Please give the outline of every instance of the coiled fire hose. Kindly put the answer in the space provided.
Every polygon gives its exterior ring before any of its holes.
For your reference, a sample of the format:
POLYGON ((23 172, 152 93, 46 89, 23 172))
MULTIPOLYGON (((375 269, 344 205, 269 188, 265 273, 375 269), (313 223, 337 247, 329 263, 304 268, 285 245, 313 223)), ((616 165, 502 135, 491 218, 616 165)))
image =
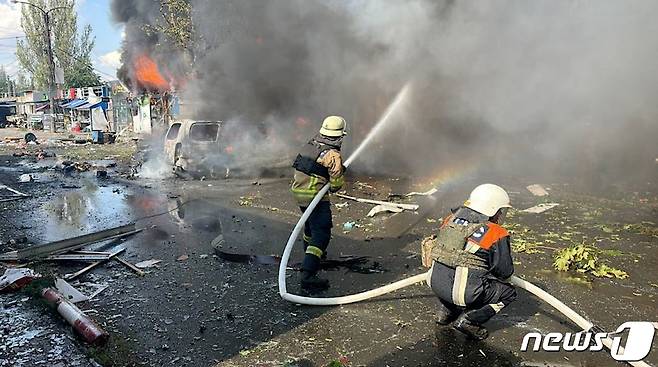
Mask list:
MULTIPOLYGON (((279 293, 284 300, 299 304, 317 306, 328 306, 341 305, 359 302, 380 296, 420 282, 428 282, 432 270, 390 284, 367 291, 350 295, 335 297, 307 297, 288 293, 286 286, 286 270, 293 247, 304 225, 319 202, 329 189, 329 184, 326 184, 316 195, 304 212, 295 226, 289 238, 283 253, 279 267, 278 277, 279 293)), ((585 331, 590 331, 595 325, 542 289, 516 276, 512 276, 509 280, 515 286, 526 290, 553 307, 585 331)), ((344 163, 345 168, 349 166, 358 156, 375 134, 370 134, 344 163)), ((386 111, 380 122, 385 121, 402 98, 406 92, 407 86, 398 95, 396 99, 386 111)), ((646 362, 628 362, 631 366, 644 367, 650 367, 646 362)), ((603 345, 610 349, 613 341, 609 336, 603 340, 603 345)), ((623 353, 621 346, 618 352, 623 353)))

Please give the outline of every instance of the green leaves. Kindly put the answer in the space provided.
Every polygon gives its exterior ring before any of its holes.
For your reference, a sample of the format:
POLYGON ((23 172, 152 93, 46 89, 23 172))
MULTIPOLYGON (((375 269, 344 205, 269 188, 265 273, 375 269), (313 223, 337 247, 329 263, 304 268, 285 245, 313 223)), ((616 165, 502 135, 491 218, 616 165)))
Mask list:
POLYGON ((602 277, 624 279, 628 277, 627 273, 619 269, 614 268, 600 262, 597 255, 598 250, 594 247, 590 247, 584 244, 579 244, 574 246, 568 247, 558 251, 555 255, 553 265, 556 270, 561 271, 565 271, 574 270, 581 273, 589 273, 597 277, 602 277))

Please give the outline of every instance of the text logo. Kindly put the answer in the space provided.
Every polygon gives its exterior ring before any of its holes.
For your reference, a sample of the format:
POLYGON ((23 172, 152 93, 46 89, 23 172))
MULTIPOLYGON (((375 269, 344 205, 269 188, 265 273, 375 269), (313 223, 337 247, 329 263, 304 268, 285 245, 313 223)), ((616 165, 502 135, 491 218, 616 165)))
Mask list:
POLYGON ((525 335, 522 342, 521 351, 527 351, 530 345, 532 351, 541 351, 556 352, 561 350, 568 351, 600 351, 605 346, 609 348, 613 358, 618 361, 639 361, 645 358, 650 351, 654 337, 655 329, 658 325, 650 322, 625 322, 612 333, 596 333, 592 332, 564 333, 553 332, 543 335, 537 332, 532 332, 525 335), (624 346, 621 345, 624 338, 620 335, 628 331, 624 346))

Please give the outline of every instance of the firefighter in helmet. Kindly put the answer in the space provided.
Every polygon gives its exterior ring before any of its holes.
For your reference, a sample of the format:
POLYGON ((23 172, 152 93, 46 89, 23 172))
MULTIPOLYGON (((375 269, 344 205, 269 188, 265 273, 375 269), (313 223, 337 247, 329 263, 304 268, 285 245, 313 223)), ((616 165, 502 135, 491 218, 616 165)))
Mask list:
POLYGON ((453 323, 453 327, 472 339, 483 340, 489 335, 483 324, 516 299, 516 289, 506 281, 514 272, 511 254, 509 233, 502 226, 507 210, 511 207, 509 196, 501 187, 491 184, 484 184, 475 188, 466 202, 445 218, 429 252, 432 269, 430 284, 432 289, 439 299, 439 316, 437 323, 443 325, 453 323))
MULTIPOLYGON (((340 190, 344 183, 344 173, 345 169, 340 151, 346 125, 345 119, 339 116, 330 116, 324 119, 319 133, 310 140, 301 150, 294 162, 293 167, 295 171, 291 191, 302 212, 304 212, 317 193, 328 183, 331 193, 340 190)), ((305 255, 302 265, 302 270, 300 282, 303 290, 309 293, 325 290, 329 287, 329 281, 317 276, 321 259, 326 258, 326 251, 331 237, 332 219, 329 197, 325 195, 313 211, 305 224, 303 236, 303 240, 305 255)))

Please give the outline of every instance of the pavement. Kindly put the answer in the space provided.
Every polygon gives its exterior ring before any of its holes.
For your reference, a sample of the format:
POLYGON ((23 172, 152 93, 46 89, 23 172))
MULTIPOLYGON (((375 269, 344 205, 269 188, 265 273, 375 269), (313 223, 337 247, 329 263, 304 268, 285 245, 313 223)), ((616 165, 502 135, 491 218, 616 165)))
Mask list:
MULTIPOLYGON (((0 366, 60 365, 65 366, 326 366, 332 362, 353 366, 605 366, 618 364, 604 352, 519 352, 523 336, 529 332, 576 332, 578 328, 542 301, 519 289, 519 298, 487 324, 491 336, 484 342, 470 342, 452 328, 435 326, 436 299, 427 285, 418 284, 370 301, 337 307, 313 307, 287 303, 278 295, 277 266, 226 262, 215 255, 211 242, 221 234, 224 239, 223 251, 248 254, 280 255, 299 214, 288 192, 288 171, 259 178, 231 178, 223 180, 186 181, 165 175, 159 179, 132 177, 139 157, 126 153, 135 148, 132 142, 110 146, 69 147, 57 144, 35 147, 0 146, 0 182, 32 195, 27 199, 0 204, 0 248, 2 252, 86 233, 135 221, 145 231, 124 240, 98 244, 94 249, 126 247, 126 261, 162 260, 140 277, 113 260, 71 282, 85 292, 97 286, 108 286, 96 298, 78 305, 112 336, 103 349, 86 345, 57 314, 22 292, 2 295, 0 310, 0 366), (62 159, 85 159, 108 171, 108 179, 97 179, 94 170, 65 174, 60 168, 62 159), (14 157, 12 152, 46 148, 57 156, 43 159, 33 156, 14 157), (19 183, 17 178, 24 173, 35 174, 36 182, 19 183), (27 236, 27 244, 9 242, 27 236)), ((658 283, 655 273, 645 270, 658 267, 658 257, 653 249, 658 243, 658 234, 652 230, 658 207, 657 179, 637 187, 592 194, 567 181, 539 183, 550 189, 550 199, 534 197, 524 186, 537 182, 509 176, 498 181, 510 191, 514 205, 522 209, 548 200, 561 204, 541 214, 514 212, 508 224, 519 243, 540 246, 514 252, 516 274, 538 285, 609 332, 625 321, 655 321, 658 283), (591 243, 602 250, 602 260, 629 273, 628 279, 600 278, 575 272, 557 272, 552 268, 554 249, 578 242, 591 243)), ((460 178, 461 185, 437 194, 435 200, 417 196, 404 202, 418 202, 425 216, 407 233, 400 232, 421 217, 418 213, 408 212, 365 217, 372 205, 333 198, 334 234, 329 251, 330 259, 345 255, 369 256, 368 266, 383 272, 357 273, 341 268, 324 272, 333 285, 323 296, 336 296, 364 291, 423 272, 418 254, 420 240, 435 231, 441 217, 452 207, 459 205, 468 191, 482 179, 475 175, 460 178), (346 222, 356 223, 352 230, 343 230, 346 222)), ((388 201, 389 195, 429 189, 426 178, 368 177, 351 172, 344 192, 359 197, 388 201)), ((83 263, 33 263, 28 265, 45 274, 66 274, 84 267, 83 263)), ((289 291, 298 293, 297 272, 288 270, 289 291)), ((291 265, 302 259, 301 242, 293 253, 291 265)), ((658 365, 655 343, 647 362, 658 365)))

